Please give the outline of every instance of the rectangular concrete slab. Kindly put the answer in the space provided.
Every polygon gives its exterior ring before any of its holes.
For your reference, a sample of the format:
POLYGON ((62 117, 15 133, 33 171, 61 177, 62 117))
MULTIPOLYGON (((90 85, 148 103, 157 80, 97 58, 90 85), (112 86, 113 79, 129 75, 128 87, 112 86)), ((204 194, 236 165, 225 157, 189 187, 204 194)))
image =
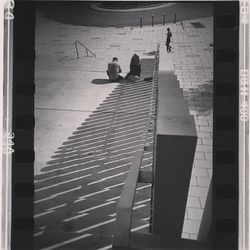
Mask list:
POLYGON ((194 117, 190 115, 181 115, 177 116, 169 115, 163 115, 159 117, 158 116, 157 129, 157 137, 158 135, 165 136, 196 136, 196 130, 194 121, 194 117))
POLYGON ((165 98, 165 96, 160 93, 159 92, 158 98, 158 116, 160 117, 164 115, 189 115, 189 111, 187 103, 185 100, 181 99, 178 97, 171 97, 165 98), (160 98, 161 101, 159 101, 160 98))

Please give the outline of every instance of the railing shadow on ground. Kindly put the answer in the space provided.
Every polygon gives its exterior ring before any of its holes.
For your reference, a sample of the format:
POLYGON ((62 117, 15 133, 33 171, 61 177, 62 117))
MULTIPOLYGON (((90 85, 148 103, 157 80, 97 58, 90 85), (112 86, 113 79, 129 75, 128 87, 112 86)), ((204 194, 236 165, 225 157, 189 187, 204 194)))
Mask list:
MULTIPOLYGON (((152 108, 149 112, 149 117, 152 117, 153 121, 149 120, 146 126, 145 132, 141 136, 142 145, 140 149, 133 159, 125 184, 122 191, 122 194, 117 206, 117 213, 115 231, 113 242, 113 248, 129 248, 130 246, 131 233, 133 209, 136 192, 137 185, 140 183, 152 183, 152 170, 146 171, 141 169, 143 154, 144 147, 147 137, 147 132, 150 128, 150 124, 153 124, 153 132, 154 134, 155 114, 155 108, 152 108)), ((153 77, 152 85, 155 85, 152 90, 152 105, 156 103, 156 99, 153 98, 156 94, 156 74, 158 69, 159 59, 159 43, 157 46, 157 51, 155 54, 155 60, 153 72, 153 77)))
MULTIPOLYGON (((147 169, 152 166, 153 137, 151 131, 144 146, 140 140, 150 119, 149 114, 154 106, 151 102, 152 98, 152 82, 140 82, 131 84, 119 84, 105 100, 99 106, 56 151, 42 169, 40 174, 35 177, 35 208, 34 212, 35 226, 34 237, 35 249, 41 249, 45 247, 67 246, 71 244, 81 244, 86 249, 96 249, 111 243, 116 213, 116 205, 121 193, 123 185, 134 158, 139 148, 143 147, 142 168, 147 169)), ((137 205, 134 209, 137 213, 145 209, 149 210, 148 197, 150 193, 150 185, 141 184, 137 187, 136 192, 138 196, 135 201, 137 205)), ((152 60, 142 60, 142 64, 145 70, 145 76, 150 74, 152 60)), ((134 226, 135 230, 148 226, 143 216, 143 220, 137 221, 134 226)))
POLYGON ((96 84, 104 84, 113 83, 111 80, 107 79, 101 79, 97 78, 99 79, 93 79, 91 82, 91 83, 96 84))

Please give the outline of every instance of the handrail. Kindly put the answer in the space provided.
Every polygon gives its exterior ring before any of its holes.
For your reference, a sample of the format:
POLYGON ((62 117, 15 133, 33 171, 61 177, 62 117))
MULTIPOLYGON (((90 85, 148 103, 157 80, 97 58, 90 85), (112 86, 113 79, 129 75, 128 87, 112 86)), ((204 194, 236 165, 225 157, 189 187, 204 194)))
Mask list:
POLYGON ((88 52, 91 54, 96 58, 96 54, 94 53, 88 48, 78 40, 75 40, 75 43, 74 41, 77 56, 78 60, 80 58, 79 55, 78 47, 77 44, 79 44, 85 48, 86 50, 87 58, 88 56, 88 52))
MULTIPOLYGON (((153 96, 152 94, 151 104, 151 108, 149 114, 149 118, 143 133, 141 137, 141 142, 136 154, 135 155, 134 160, 127 176, 127 178, 122 191, 121 197, 118 203, 117 208, 117 212, 115 229, 113 243, 113 249, 118 248, 129 248, 130 244, 132 219, 133 207, 137 184, 139 179, 140 169, 142 159, 144 151, 144 146, 146 141, 149 128, 152 118, 155 119, 152 106, 153 104, 153 96)), ((153 74, 153 80, 154 82, 155 72, 158 68, 159 44, 157 46, 157 52, 155 56, 156 61, 153 74)))
POLYGON ((123 188, 122 194, 117 207, 117 211, 116 224, 114 238, 113 243, 113 247, 121 247, 128 248, 130 244, 130 238, 132 219, 133 206, 136 190, 138 179, 139 177, 140 167, 144 151, 144 145, 147 138, 147 135, 150 122, 150 118, 146 126, 143 134, 141 138, 141 142, 137 152, 135 155, 134 160, 127 176, 127 178, 123 188))

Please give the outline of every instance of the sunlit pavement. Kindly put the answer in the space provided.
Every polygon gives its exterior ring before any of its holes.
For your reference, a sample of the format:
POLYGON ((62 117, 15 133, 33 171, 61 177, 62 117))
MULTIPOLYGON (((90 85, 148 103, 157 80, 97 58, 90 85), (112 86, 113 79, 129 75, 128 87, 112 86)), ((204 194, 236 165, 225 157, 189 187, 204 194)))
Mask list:
MULTIPOLYGON (((78 136, 83 129, 94 128, 88 125, 92 118, 97 124, 101 136, 109 113, 103 111, 99 118, 95 118, 101 103, 109 96, 116 93, 121 86, 117 83, 109 83, 105 72, 107 64, 113 56, 117 56, 122 66, 124 74, 128 71, 130 57, 136 52, 141 58, 148 59, 153 58, 157 43, 161 42, 160 53, 160 69, 173 69, 183 89, 190 108, 190 112, 195 116, 198 137, 198 142, 190 187, 183 233, 183 237, 196 239, 212 173, 212 53, 212 26, 213 22, 212 18, 204 18, 187 21, 183 21, 184 29, 179 23, 175 24, 130 28, 102 28, 74 26, 49 21, 38 14, 36 42, 37 47, 36 74, 36 122, 35 139, 36 161, 35 167, 36 181, 48 178, 43 184, 35 183, 36 187, 35 204, 36 225, 35 240, 37 248, 49 247, 45 249, 75 249, 80 248, 84 245, 86 249, 110 248, 111 238, 106 232, 112 232, 116 202, 121 192, 122 185, 129 167, 129 158, 134 150, 125 152, 125 162, 112 163, 112 173, 106 170, 110 167, 99 170, 97 166, 105 158, 98 150, 98 146, 106 142, 105 137, 99 138, 90 134, 78 136), (91 150, 91 142, 94 152, 79 152, 75 149, 73 156, 68 156, 61 152, 62 148, 69 147, 72 139, 76 145, 82 144, 81 149, 91 150), (166 53, 165 47, 166 27, 170 27, 173 34, 173 53, 166 53), (92 56, 87 57, 84 48, 78 48, 81 58, 77 59, 74 43, 78 39, 92 51, 96 54, 96 58, 92 56), (199 22, 205 26, 197 29, 190 23, 199 22), (85 199, 93 193, 97 194, 94 199, 85 199), (83 166, 83 159, 90 162, 83 166), (102 116, 105 121, 99 120, 102 116), (72 171, 68 171, 70 166, 72 171)), ((141 194, 135 205, 139 211, 143 211, 136 216, 140 218, 134 227, 143 230, 147 228, 148 215, 145 208, 149 203, 150 185, 143 185, 140 190, 141 194)), ((148 156, 145 164, 150 167, 152 159, 148 156)), ((133 94, 135 88, 132 83, 130 87, 133 94)), ((145 88, 153 86, 145 84, 145 88)), ((149 71, 148 76, 153 74, 149 71)), ((138 95, 144 93, 139 91, 138 95)))

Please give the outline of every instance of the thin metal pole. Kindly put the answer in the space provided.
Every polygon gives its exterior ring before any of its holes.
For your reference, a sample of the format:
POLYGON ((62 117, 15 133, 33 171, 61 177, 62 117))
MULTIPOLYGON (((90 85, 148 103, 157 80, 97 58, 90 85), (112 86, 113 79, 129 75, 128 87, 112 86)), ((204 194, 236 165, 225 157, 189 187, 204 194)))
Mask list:
POLYGON ((77 43, 75 40, 75 45, 77 57, 79 60, 79 56, 77 43))
POLYGON ((166 15, 164 13, 163 20, 163 25, 165 25, 165 19, 166 15))
POLYGON ((88 51, 86 47, 87 58, 88 56, 88 51))
POLYGON ((154 25, 154 14, 152 14, 152 28, 154 25))
POLYGON ((184 31, 184 26, 182 21, 181 19, 181 24, 184 31))
POLYGON ((140 16, 140 28, 142 28, 142 16, 140 16))
POLYGON ((176 22, 176 12, 174 15, 174 25, 176 22))

